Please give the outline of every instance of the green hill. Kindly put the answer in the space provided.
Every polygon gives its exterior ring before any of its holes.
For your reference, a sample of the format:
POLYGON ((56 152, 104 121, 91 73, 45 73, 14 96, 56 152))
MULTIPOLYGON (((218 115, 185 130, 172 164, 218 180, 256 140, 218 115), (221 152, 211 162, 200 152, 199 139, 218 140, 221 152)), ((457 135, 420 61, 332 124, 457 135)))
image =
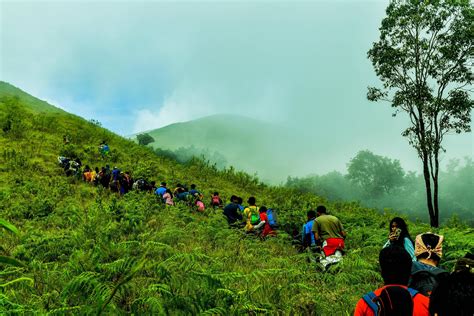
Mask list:
POLYGON ((260 178, 268 182, 277 183, 286 179, 287 175, 296 173, 299 167, 298 163, 292 164, 288 162, 296 159, 293 153, 297 151, 291 139, 290 131, 284 129, 284 127, 250 118, 234 115, 214 115, 187 122, 173 124, 146 132, 156 140, 150 146, 161 149, 174 150, 182 147, 186 148, 192 146, 203 151, 216 152, 224 157, 228 165, 252 174, 257 173, 260 178))
MULTIPOLYGON (((0 95, 0 218, 14 224, 18 231, 0 220, 0 314, 104 314, 109 315, 148 314, 287 314, 347 315, 351 313, 357 300, 365 293, 381 285, 377 264, 378 252, 386 239, 388 222, 392 214, 382 215, 353 203, 327 204, 324 198, 283 188, 267 186, 248 174, 230 169, 221 171, 197 159, 187 164, 180 164, 76 116, 59 111, 16 89, 16 98, 7 92, 0 95), (74 177, 66 177, 57 163, 57 155, 76 156, 90 166, 117 165, 123 170, 130 170, 135 178, 142 177, 157 181, 165 180, 172 186, 178 183, 196 183, 207 198, 217 189, 226 202, 233 193, 246 198, 254 194, 259 204, 277 208, 282 228, 277 237, 262 241, 237 229, 229 229, 219 210, 196 214, 185 205, 165 207, 153 195, 134 191, 121 197, 109 191, 88 184, 74 177), (349 235, 346 241, 347 254, 342 262, 324 274, 308 261, 310 254, 298 252, 292 245, 291 232, 303 224, 307 210, 325 202, 330 211, 342 220, 349 235), (105 139, 111 147, 111 156, 102 161, 96 146, 105 139), (63 135, 68 135, 70 143, 63 143, 63 135)), ((449 269, 453 264, 452 260, 474 249, 473 231, 456 222, 450 226, 437 231, 445 236, 443 265, 449 269)), ((409 223, 412 236, 429 229, 426 224, 409 223)), ((0 82, 0 91, 11 91, 11 86, 0 82)))
POLYGON ((47 101, 40 100, 34 97, 12 85, 6 82, 0 81, 0 95, 3 98, 20 98, 22 103, 28 104, 28 109, 38 112, 57 113, 61 113, 65 114, 66 112, 46 102, 47 101))

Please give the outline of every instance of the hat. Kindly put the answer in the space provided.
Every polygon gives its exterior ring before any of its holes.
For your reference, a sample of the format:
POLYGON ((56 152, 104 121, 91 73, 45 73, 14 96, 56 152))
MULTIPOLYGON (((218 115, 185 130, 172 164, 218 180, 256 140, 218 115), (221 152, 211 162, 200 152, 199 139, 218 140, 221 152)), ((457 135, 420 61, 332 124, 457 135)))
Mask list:
POLYGON ((424 253, 428 253, 428 255, 427 259, 430 259, 432 254, 436 254, 440 259, 442 256, 442 243, 444 239, 444 236, 435 234, 428 232, 429 233, 425 233, 417 235, 415 241, 415 257, 417 257, 422 254, 424 253), (427 234, 432 235, 439 237, 438 243, 437 244, 434 248, 430 245, 425 245, 422 238, 423 235, 429 235, 427 234))

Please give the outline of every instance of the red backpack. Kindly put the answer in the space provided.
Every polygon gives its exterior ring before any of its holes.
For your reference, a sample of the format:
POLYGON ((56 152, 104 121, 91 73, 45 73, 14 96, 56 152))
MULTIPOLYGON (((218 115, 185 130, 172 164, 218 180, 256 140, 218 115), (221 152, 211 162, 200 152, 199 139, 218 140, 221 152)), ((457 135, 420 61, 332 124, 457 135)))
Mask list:
POLYGON ((213 196, 211 202, 212 205, 215 206, 219 206, 220 204, 220 197, 218 196, 213 196))

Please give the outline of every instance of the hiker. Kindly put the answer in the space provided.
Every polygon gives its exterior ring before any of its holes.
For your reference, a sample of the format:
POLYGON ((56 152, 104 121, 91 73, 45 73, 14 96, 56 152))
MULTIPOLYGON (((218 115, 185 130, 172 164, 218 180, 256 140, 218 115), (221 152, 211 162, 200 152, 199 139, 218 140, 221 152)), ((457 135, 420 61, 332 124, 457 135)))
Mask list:
POLYGON ((256 205, 256 201, 255 197, 251 196, 253 197, 249 197, 248 202, 249 206, 244 209, 244 214, 243 218, 244 218, 246 224, 245 227, 246 232, 250 233, 255 232, 254 225, 258 225, 260 221, 260 218, 259 209, 256 205))
POLYGON ((132 190, 133 185, 134 181, 129 171, 126 171, 123 176, 123 185, 124 187, 123 192, 124 190, 123 194, 127 193, 131 190, 132 190))
POLYGON ((114 166, 114 167, 111 174, 111 182, 109 185, 110 190, 113 192, 120 192, 121 188, 120 187, 120 182, 122 178, 120 169, 118 167, 114 166))
POLYGON ((163 196, 166 192, 168 190, 166 186, 166 182, 161 182, 160 187, 159 187, 155 190, 155 194, 160 198, 163 200, 163 196))
POLYGON ((379 255, 379 262, 381 270, 381 274, 384 281, 384 286, 363 296, 358 302, 354 312, 354 316, 391 315, 400 315, 429 316, 428 312, 429 298, 407 287, 410 276, 412 261, 410 255, 401 247, 391 245, 382 249, 379 255))
POLYGON ((222 207, 223 203, 222 199, 220 197, 218 192, 214 192, 214 193, 211 198, 211 202, 210 205, 215 209, 217 207, 222 207))
POLYGON ((185 187, 185 186, 179 183, 178 183, 176 188, 174 189, 173 194, 177 201, 187 201, 187 200, 189 193, 185 187))
POLYGON ((245 208, 244 208, 242 204, 243 204, 243 198, 241 197, 236 197, 236 203, 237 203, 239 208, 241 212, 243 212, 245 208))
POLYGON ((383 247, 387 247, 390 245, 394 245, 399 246, 403 248, 408 252, 412 259, 412 261, 416 261, 414 250, 414 244, 409 234, 406 222, 400 217, 395 217, 390 221, 389 228, 389 233, 388 240, 383 247))
POLYGON ((108 172, 106 167, 102 167, 100 173, 99 172, 100 178, 100 182, 101 184, 104 188, 108 188, 109 186, 110 181, 111 177, 110 172, 108 172))
POLYGON ((148 182, 144 179, 143 178, 139 178, 133 183, 132 188, 135 190, 142 191, 146 191, 148 188, 148 182))
POLYGON ((196 200, 194 200, 194 204, 197 210, 197 211, 202 212, 206 211, 205 210, 205 206, 198 193, 197 193, 192 197, 196 200))
POLYGON ((95 167, 94 172, 93 183, 96 187, 100 182, 101 176, 100 177, 100 172, 98 167, 95 167))
POLYGON ((305 249, 309 247, 314 247, 316 244, 315 240, 314 235, 312 232, 312 228, 314 223, 314 221, 316 218, 316 212, 313 210, 311 210, 307 212, 307 222, 303 225, 302 236, 302 241, 303 249, 305 249))
POLYGON ((174 206, 173 195, 170 189, 166 189, 166 190, 162 197, 166 205, 169 205, 174 206))
POLYGON ((460 258, 457 260, 454 268, 454 272, 460 272, 465 271, 469 272, 474 273, 474 255, 470 253, 467 253, 464 257, 460 258))
POLYGON ((335 254, 337 250, 343 251, 344 247, 344 240, 346 236, 346 233, 343 228, 342 224, 338 218, 332 215, 328 215, 327 212, 326 207, 322 205, 319 205, 316 210, 317 216, 313 223, 312 230, 316 244, 322 244, 322 249, 326 257, 330 256, 335 254))
POLYGON ((92 177, 91 171, 92 171, 89 166, 90 165, 86 165, 83 171, 83 181, 88 182, 92 182, 93 178, 92 177))
POLYGON ((156 191, 157 187, 156 189, 156 183, 155 181, 151 181, 149 185, 147 187, 147 191, 151 193, 156 191))
POLYGON ((274 236, 276 235, 276 231, 273 230, 270 224, 270 222, 267 214, 267 210, 266 206, 261 206, 259 209, 259 217, 260 221, 258 225, 254 226, 254 230, 258 231, 262 227, 264 228, 263 229, 260 234, 261 237, 264 238, 269 235, 274 236))
POLYGON ((99 146, 99 152, 101 155, 102 159, 106 158, 109 154, 110 153, 110 149, 108 145, 104 140, 99 146))
POLYGON ((196 189, 196 185, 195 184, 191 184, 190 188, 192 189, 188 192, 192 195, 195 196, 197 193, 200 197, 201 195, 201 193, 196 189))
POLYGON ((444 270, 438 267, 442 254, 442 244, 444 237, 440 235, 430 233, 426 233, 417 235, 415 241, 415 255, 417 259, 412 265, 411 278, 409 283, 409 287, 419 291, 421 293, 426 296, 430 296, 433 289, 438 283, 441 278, 445 277, 448 273, 444 270))
POLYGON ((225 206, 223 210, 223 213, 226 217, 229 224, 230 225, 242 220, 242 217, 238 202, 238 197, 234 195, 232 195, 230 199, 230 203, 225 206))
POLYGON ((130 172, 126 171, 128 172, 122 172, 121 171, 119 180, 120 188, 120 194, 123 195, 127 193, 131 190, 133 184, 133 180, 131 177, 130 172))
POLYGON ((455 272, 442 279, 432 293, 430 297, 429 311, 431 315, 440 316, 470 316, 474 315, 474 274, 470 271, 455 272))

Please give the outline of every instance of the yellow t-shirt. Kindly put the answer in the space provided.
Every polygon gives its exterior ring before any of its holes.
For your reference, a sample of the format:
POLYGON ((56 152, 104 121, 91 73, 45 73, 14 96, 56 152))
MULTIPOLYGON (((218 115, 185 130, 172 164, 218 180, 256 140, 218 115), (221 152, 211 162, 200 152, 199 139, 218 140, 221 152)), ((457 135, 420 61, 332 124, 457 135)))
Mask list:
POLYGON ((253 225, 257 224, 259 220, 259 210, 258 206, 249 206, 244 209, 244 217, 246 220, 246 224, 245 228, 248 232, 249 231, 253 229, 253 225), (252 223, 252 218, 253 216, 254 224, 252 224, 252 223))

